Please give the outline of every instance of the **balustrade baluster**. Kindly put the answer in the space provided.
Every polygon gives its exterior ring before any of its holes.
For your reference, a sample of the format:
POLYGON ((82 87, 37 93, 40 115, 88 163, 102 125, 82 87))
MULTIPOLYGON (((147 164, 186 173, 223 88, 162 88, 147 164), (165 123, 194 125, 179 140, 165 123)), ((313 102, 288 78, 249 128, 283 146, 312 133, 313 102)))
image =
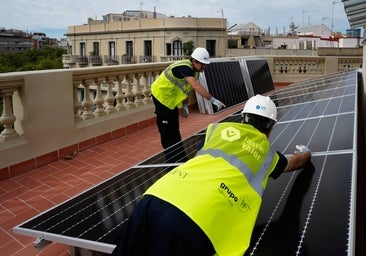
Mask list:
POLYGON ((103 79, 102 83, 98 83, 98 79, 96 78, 95 77, 94 81, 96 85, 96 95, 94 101, 93 99, 93 103, 96 107, 94 114, 95 117, 98 117, 106 115, 106 113, 103 105, 104 101, 101 90, 102 86, 105 86, 106 84, 106 83, 103 79))
POLYGON ((123 102, 124 96, 122 89, 122 82, 124 78, 122 77, 121 79, 118 75, 114 81, 114 85, 117 89, 117 94, 115 95, 116 103, 117 101, 116 108, 116 109, 118 112, 122 110, 125 110, 126 108, 123 102))
POLYGON ((152 74, 146 73, 143 74, 144 79, 145 83, 144 81, 144 89, 142 91, 143 96, 144 94, 144 98, 143 100, 144 104, 148 104, 152 102, 151 95, 150 97, 151 92, 148 78, 153 76, 150 75, 152 74))
POLYGON ((107 94, 105 98, 107 105, 105 110, 107 114, 115 113, 116 111, 114 104, 115 98, 113 94, 113 90, 112 86, 113 86, 112 82, 107 76, 105 82, 107 85, 107 94))
POLYGON ((5 89, 0 91, 0 96, 2 97, 3 101, 3 112, 1 117, 0 118, 0 124, 2 124, 4 128, 4 129, 0 134, 0 141, 4 142, 15 138, 19 137, 19 135, 14 128, 13 129, 16 118, 13 112, 11 104, 11 98, 16 89, 5 89))
POLYGON ((73 90, 74 112, 74 120, 77 122, 82 120, 80 113, 81 104, 78 95, 78 89, 80 84, 79 82, 75 82, 73 85, 73 90))
POLYGON ((127 74, 125 78, 126 78, 127 84, 127 88, 125 96, 126 96, 126 107, 127 109, 134 108, 135 106, 133 101, 134 95, 134 93, 132 91, 131 76, 127 74))
POLYGON ((93 112, 90 109, 92 102, 90 96, 90 85, 84 80, 82 81, 82 85, 84 88, 84 97, 82 102, 81 105, 83 108, 82 119, 85 120, 91 119, 94 118, 93 112))
POLYGON ((137 107, 143 105, 144 105, 142 98, 142 94, 140 84, 140 80, 142 76, 140 73, 135 73, 134 78, 135 76, 136 81, 136 85, 134 94, 135 98, 135 100, 134 102, 137 107))

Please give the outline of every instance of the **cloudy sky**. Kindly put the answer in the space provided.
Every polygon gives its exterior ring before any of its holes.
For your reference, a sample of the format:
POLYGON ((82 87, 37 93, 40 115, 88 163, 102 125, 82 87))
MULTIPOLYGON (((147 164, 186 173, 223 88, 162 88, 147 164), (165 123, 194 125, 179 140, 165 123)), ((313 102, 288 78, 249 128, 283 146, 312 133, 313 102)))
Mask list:
POLYGON ((102 19, 102 15, 110 13, 121 13, 126 10, 137 10, 141 9, 151 11, 156 7, 157 12, 178 17, 190 15, 194 17, 223 17, 227 19, 230 26, 249 22, 253 22, 264 30, 270 27, 271 33, 288 31, 291 20, 298 26, 307 25, 318 25, 323 23, 330 28, 333 20, 333 30, 345 33, 349 25, 341 0, 309 0, 305 1, 295 0, 213 0, 198 1, 194 0, 175 1, 167 0, 105 0, 101 1, 95 0, 38 0, 34 1, 26 0, 0 0, 0 27, 19 29, 24 31, 33 32, 37 31, 44 32, 50 37, 61 38, 65 32, 68 26, 86 24, 88 17, 102 19), (178 7, 177 3, 185 3, 178 7))

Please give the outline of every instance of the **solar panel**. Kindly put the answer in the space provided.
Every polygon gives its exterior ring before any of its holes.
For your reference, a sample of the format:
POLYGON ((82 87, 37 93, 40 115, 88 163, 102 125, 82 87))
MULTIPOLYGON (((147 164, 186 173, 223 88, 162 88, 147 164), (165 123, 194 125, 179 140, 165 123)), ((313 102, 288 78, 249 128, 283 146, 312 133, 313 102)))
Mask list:
POLYGON ((244 74, 246 84, 248 84, 247 89, 250 88, 249 95, 252 96, 258 94, 264 94, 275 89, 274 85, 268 64, 266 59, 262 58, 254 57, 246 57, 244 58, 240 58, 238 59, 245 71, 244 74))
POLYGON ((276 93, 271 96, 278 106, 278 122, 271 135, 270 139, 274 148, 287 154, 291 154, 297 144, 306 144, 313 152, 312 165, 300 172, 282 174, 278 180, 270 180, 264 196, 263 204, 252 237, 252 244, 245 255, 354 255, 355 209, 355 182, 357 169, 356 164, 357 150, 356 146, 357 136, 357 71, 346 73, 341 73, 293 85, 276 93))
MULTIPOLYGON (((233 106, 242 102, 248 99, 248 95, 243 75, 244 75, 244 71, 239 61, 235 60, 228 60, 224 61, 223 60, 215 62, 213 61, 208 65, 207 65, 203 73, 200 74, 199 80, 202 85, 209 91, 212 96, 218 99, 224 103, 228 107, 233 106)), ((205 113, 212 114, 218 111, 212 106, 212 105, 209 101, 205 100, 200 94, 196 93, 197 102, 201 113, 205 113)))
MULTIPOLYGON (((278 107, 278 121, 271 134, 270 139, 274 148, 286 154, 292 154, 296 144, 306 144, 313 151, 312 164, 300 172, 284 173, 276 180, 270 180, 263 198, 263 202, 252 237, 252 241, 246 255, 353 255, 355 236, 355 188, 357 169, 357 137, 358 71, 330 75, 294 84, 270 95, 278 107)), ((174 167, 179 164, 179 158, 174 164, 165 159, 165 153, 161 152, 130 169, 62 204, 14 228, 14 232, 21 234, 100 252, 111 253, 129 215, 143 192, 155 181, 174 167)), ((187 159, 192 158, 203 143, 205 129, 182 142, 187 159)), ((240 122, 240 113, 235 113, 221 121, 240 122)))

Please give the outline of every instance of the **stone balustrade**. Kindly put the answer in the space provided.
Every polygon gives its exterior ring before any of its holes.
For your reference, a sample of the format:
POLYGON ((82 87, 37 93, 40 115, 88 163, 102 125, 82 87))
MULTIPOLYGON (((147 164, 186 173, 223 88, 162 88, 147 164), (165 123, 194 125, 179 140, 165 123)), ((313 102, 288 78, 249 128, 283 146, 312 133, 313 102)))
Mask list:
MULTIPOLYGON (((0 180, 31 170, 48 163, 62 158, 77 151, 81 151, 104 142, 127 134, 141 127, 154 124, 155 120, 154 108, 150 95, 150 86, 156 78, 171 62, 150 63, 104 66, 57 70, 6 73, 0 75, 0 180)), ((361 67, 363 57, 305 56, 258 56, 267 58, 274 84, 283 85, 319 76, 361 67)))
POLYGON ((64 157, 76 151, 80 151, 92 146, 126 134, 143 126, 151 125, 155 123, 154 107, 150 95, 150 85, 170 62, 154 63, 71 69, 22 72, 0 74, 0 174, 0 180, 30 170, 47 163, 64 157))

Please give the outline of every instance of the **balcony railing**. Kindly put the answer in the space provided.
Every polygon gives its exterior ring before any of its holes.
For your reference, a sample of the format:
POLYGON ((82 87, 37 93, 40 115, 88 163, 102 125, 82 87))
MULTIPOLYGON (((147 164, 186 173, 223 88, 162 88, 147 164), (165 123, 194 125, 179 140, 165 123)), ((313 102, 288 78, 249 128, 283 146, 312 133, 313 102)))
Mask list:
POLYGON ((132 56, 128 55, 122 55, 121 58, 121 63, 124 64, 132 64, 136 63, 136 57, 131 55, 132 56))
POLYGON ((88 62, 94 66, 98 65, 102 65, 103 61, 102 62, 102 57, 99 55, 89 55, 88 58, 88 62))
POLYGON ((76 58, 76 62, 80 65, 78 66, 84 66, 88 65, 88 57, 86 56, 77 56, 76 58))
POLYGON ((154 62, 156 61, 156 57, 154 56, 149 55, 145 55, 143 56, 139 56, 139 63, 145 63, 154 62))
POLYGON ((105 55, 104 58, 104 62, 108 65, 115 65, 119 64, 119 57, 115 55, 116 56, 105 55))

